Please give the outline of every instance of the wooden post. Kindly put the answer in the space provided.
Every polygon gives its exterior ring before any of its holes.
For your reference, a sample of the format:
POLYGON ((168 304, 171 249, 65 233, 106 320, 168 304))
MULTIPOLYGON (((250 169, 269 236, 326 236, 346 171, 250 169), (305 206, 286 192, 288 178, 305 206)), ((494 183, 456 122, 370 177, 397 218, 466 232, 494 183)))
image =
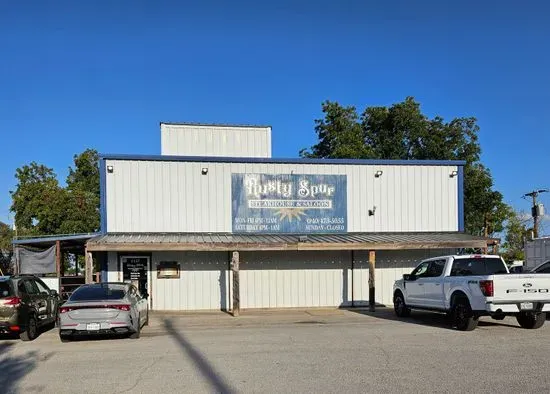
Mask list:
POLYGON ((87 245, 85 248, 85 270, 84 268, 85 274, 85 284, 92 283, 93 267, 93 260, 92 253, 88 252, 87 245))
POLYGON ((240 312, 240 298, 239 275, 239 252, 235 251, 232 255, 232 262, 231 266, 232 268, 233 276, 232 307, 232 313, 235 317, 239 316, 240 312))
POLYGON ((17 275, 20 273, 20 253, 19 255, 20 248, 18 247, 14 247, 15 262, 15 266, 13 268, 13 272, 16 276, 17 275))
POLYGON ((369 253, 369 311, 374 312, 375 310, 375 251, 371 250, 369 253))
POLYGON ((62 269, 61 264, 61 246, 60 241, 56 241, 56 269, 58 278, 62 277, 61 276, 62 269))

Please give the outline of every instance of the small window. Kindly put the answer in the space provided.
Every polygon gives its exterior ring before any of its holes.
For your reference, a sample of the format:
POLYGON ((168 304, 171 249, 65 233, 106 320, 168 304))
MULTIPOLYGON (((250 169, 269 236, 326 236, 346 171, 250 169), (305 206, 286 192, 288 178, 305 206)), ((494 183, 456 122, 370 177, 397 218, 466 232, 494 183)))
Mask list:
POLYGON ((11 295, 11 291, 10 284, 8 281, 0 281, 0 298, 7 297, 11 295))
POLYGON ((543 265, 535 271, 538 273, 550 273, 550 262, 547 263, 543 265))
POLYGON ((25 289, 27 294, 32 295, 38 295, 39 293, 38 287, 36 285, 34 281, 30 280, 25 280, 24 283, 25 289))
POLYGON ((436 261, 431 261, 428 268, 427 277, 438 277, 442 275, 445 267, 446 260, 434 260, 436 261))
POLYGON ((34 281, 34 282, 36 285, 40 294, 49 294, 49 290, 41 281, 37 280, 34 281))
POLYGON ((422 277, 427 277, 428 269, 430 262, 422 262, 411 274, 419 278, 422 277))
POLYGON ((463 258, 455 259, 451 271, 451 276, 477 276, 484 275, 505 274, 507 273, 505 265, 500 258, 496 257, 489 258, 483 257, 477 258, 463 258))
POLYGON ((124 298, 126 294, 124 286, 120 285, 96 285, 85 285, 80 287, 71 294, 69 301, 88 301, 111 300, 116 300, 124 298))

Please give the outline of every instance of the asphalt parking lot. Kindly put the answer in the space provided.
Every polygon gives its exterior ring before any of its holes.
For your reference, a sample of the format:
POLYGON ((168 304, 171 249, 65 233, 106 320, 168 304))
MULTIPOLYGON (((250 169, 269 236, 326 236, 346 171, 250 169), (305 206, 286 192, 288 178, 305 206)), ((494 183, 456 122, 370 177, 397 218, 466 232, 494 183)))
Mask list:
POLYGON ((35 393, 84 393, 219 392, 246 393, 258 392, 307 393, 464 392, 550 392, 550 321, 539 330, 522 330, 511 317, 501 322, 484 319, 475 331, 464 333, 449 329, 443 316, 417 312, 411 319, 395 320, 391 311, 380 309, 372 316, 363 311, 324 310, 245 313, 237 319, 222 313, 185 315, 157 314, 152 317, 150 326, 143 328, 141 339, 113 339, 81 340, 61 344, 55 331, 46 332, 34 341, 0 340, 0 392, 35 393))

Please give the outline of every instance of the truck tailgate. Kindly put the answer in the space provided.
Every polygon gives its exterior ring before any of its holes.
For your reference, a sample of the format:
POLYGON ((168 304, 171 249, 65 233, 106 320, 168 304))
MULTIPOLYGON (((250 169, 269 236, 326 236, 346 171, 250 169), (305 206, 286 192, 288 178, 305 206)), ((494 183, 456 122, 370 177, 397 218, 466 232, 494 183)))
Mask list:
POLYGON ((492 299, 493 303, 504 303, 508 302, 512 303, 528 301, 543 301, 550 302, 550 274, 509 274, 507 275, 494 275, 493 279, 494 295, 492 299))

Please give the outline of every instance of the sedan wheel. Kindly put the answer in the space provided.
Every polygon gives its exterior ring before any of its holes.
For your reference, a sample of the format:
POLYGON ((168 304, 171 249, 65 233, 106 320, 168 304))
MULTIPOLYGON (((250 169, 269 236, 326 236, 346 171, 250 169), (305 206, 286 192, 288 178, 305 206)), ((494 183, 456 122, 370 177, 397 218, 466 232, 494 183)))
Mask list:
POLYGON ((141 325, 140 320, 140 316, 138 316, 137 321, 137 326, 136 331, 131 334, 130 333, 130 338, 133 339, 139 339, 140 337, 141 325))

